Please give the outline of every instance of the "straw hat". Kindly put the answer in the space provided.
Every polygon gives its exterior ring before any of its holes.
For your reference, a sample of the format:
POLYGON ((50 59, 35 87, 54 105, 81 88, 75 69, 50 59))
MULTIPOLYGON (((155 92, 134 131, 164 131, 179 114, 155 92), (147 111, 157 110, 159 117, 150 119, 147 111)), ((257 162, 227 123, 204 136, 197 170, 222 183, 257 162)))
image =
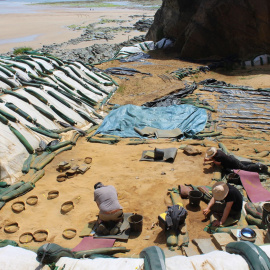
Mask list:
POLYGON ((206 158, 211 158, 217 153, 217 149, 214 147, 209 148, 206 152, 206 158))
POLYGON ((218 182, 214 184, 212 190, 212 194, 215 199, 219 201, 224 199, 227 195, 229 191, 229 188, 227 184, 223 182, 218 182))

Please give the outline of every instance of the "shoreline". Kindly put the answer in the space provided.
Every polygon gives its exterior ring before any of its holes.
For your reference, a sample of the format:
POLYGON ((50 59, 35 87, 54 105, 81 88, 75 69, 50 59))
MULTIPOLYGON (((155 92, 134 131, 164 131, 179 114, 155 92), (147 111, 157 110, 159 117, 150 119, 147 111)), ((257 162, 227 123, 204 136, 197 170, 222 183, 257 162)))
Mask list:
MULTIPOLYGON (((140 19, 140 18, 133 15, 154 17, 156 10, 129 9, 109 8, 98 8, 90 9, 74 7, 44 7, 44 5, 38 5, 37 12, 31 13, 32 12, 18 14, 14 13, 4 14, 0 16, 1 37, 0 44, 0 54, 10 53, 14 48, 23 47, 31 47, 33 50, 42 48, 43 45, 47 46, 53 44, 59 44, 80 37, 86 27, 91 24, 96 24, 100 27, 114 27, 110 22, 115 20, 115 26, 132 27, 133 24, 140 19), (69 26, 80 26, 79 30, 70 29, 69 26), (100 20, 107 21, 107 23, 99 24, 100 20), (121 23, 118 21, 125 21, 121 23)), ((104 40, 104 43, 113 44, 122 42, 137 35, 145 34, 147 32, 133 31, 130 32, 120 31, 113 40, 104 40)), ((88 43, 83 45, 84 47, 91 46, 97 43, 100 44, 100 40, 93 40, 88 43)))

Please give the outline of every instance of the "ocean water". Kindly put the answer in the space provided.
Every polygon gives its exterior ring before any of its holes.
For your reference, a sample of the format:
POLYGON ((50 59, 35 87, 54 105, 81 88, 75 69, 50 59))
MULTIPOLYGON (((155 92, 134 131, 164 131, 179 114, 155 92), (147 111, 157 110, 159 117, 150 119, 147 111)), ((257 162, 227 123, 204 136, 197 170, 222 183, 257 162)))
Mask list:
POLYGON ((19 13, 33 13, 37 12, 39 8, 38 6, 34 6, 28 5, 26 4, 48 3, 59 2, 74 2, 77 0, 57 0, 59 1, 51 0, 0 0, 0 14, 19 13))

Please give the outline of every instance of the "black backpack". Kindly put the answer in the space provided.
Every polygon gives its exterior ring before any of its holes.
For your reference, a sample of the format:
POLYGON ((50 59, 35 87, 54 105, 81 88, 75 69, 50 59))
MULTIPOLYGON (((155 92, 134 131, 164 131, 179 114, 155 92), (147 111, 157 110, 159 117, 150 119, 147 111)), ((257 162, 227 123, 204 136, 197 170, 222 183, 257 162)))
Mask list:
POLYGON ((56 262, 62 257, 66 257, 75 258, 74 254, 70 249, 64 248, 56 244, 52 243, 47 243, 43 245, 37 250, 37 255, 36 260, 41 263, 44 264, 50 264, 54 262, 56 262))

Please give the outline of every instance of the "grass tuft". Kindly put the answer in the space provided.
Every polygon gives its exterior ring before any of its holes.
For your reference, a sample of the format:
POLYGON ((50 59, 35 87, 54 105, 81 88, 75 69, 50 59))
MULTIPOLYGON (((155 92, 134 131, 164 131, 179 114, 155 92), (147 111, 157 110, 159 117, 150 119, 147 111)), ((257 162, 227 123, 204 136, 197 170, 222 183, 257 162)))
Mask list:
POLYGON ((18 55, 26 53, 27 51, 31 51, 34 50, 30 47, 20 47, 15 49, 14 48, 13 54, 18 55))

